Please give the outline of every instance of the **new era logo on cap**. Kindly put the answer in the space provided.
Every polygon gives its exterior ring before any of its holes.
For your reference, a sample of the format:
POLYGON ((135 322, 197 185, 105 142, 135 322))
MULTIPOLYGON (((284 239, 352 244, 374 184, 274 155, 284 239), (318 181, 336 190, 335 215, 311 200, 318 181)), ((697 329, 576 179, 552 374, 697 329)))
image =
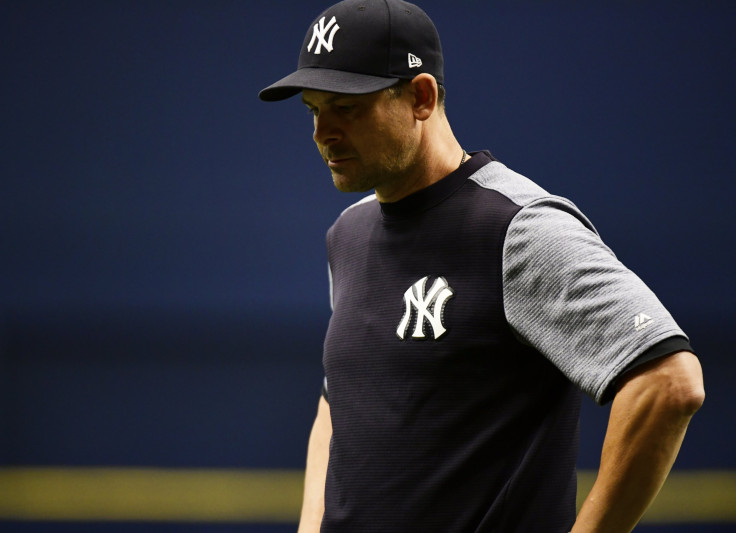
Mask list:
POLYGON ((416 68, 421 66, 422 64, 422 60, 418 57, 412 53, 408 53, 408 62, 409 68, 416 68))

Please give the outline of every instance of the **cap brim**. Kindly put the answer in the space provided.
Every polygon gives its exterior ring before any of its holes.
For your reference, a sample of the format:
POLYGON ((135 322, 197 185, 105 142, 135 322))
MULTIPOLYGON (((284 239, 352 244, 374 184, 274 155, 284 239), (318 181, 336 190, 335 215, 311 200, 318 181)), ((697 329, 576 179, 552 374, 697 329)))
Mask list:
POLYGON ((300 69, 259 92, 259 99, 266 101, 276 101, 286 99, 297 94, 305 89, 347 94, 365 94, 381 90, 391 86, 398 82, 400 78, 388 78, 328 69, 304 67, 300 69))

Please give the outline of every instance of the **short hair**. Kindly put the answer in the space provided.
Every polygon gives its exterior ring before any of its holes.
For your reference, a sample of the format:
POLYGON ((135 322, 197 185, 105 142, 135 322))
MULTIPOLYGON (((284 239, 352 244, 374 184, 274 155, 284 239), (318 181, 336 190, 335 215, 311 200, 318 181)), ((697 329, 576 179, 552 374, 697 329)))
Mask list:
MULTIPOLYGON (((404 88, 411 84, 412 80, 406 79, 401 79, 395 84, 387 88, 388 93, 390 97, 395 98, 400 97, 403 93, 404 88)), ((444 111, 445 107, 446 90, 442 84, 438 84, 438 93, 437 104, 440 109, 444 111)))

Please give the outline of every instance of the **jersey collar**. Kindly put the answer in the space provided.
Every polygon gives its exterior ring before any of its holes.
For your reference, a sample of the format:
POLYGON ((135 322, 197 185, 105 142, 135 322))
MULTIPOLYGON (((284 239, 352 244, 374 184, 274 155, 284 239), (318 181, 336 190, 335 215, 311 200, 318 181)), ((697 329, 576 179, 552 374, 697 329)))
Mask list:
POLYGON ((481 168, 494 160, 489 151, 469 152, 472 157, 454 171, 439 181, 396 202, 386 203, 380 203, 381 210, 384 218, 403 217, 414 215, 431 208, 440 203, 450 196, 465 183, 467 179, 481 168))

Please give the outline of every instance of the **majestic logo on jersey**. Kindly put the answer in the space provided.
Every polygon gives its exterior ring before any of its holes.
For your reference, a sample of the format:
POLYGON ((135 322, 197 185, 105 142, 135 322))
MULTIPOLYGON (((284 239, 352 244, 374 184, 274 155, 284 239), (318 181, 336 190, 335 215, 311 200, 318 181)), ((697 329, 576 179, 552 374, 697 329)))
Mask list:
POLYGON ((405 312, 398 326, 396 333, 401 340, 405 340, 413 317, 416 316, 416 322, 411 337, 415 339, 425 339, 425 324, 430 327, 434 339, 439 339, 446 331, 443 322, 444 307, 449 299, 455 295, 444 278, 440 277, 436 279, 429 290, 425 293, 425 287, 429 277, 427 276, 414 283, 404 294, 405 312))
POLYGON ((649 316, 643 313, 640 313, 634 317, 634 327, 636 331, 640 331, 652 324, 654 320, 649 316))
POLYGON ((307 48, 308 52, 311 52, 316 40, 317 44, 314 53, 317 55, 321 54, 321 50, 323 46, 329 52, 333 52, 333 41, 335 34, 340 28, 336 21, 335 15, 333 16, 329 22, 325 25, 325 17, 321 18, 318 23, 314 25, 312 37, 307 48), (329 29, 330 32, 326 40, 325 36, 329 29))

